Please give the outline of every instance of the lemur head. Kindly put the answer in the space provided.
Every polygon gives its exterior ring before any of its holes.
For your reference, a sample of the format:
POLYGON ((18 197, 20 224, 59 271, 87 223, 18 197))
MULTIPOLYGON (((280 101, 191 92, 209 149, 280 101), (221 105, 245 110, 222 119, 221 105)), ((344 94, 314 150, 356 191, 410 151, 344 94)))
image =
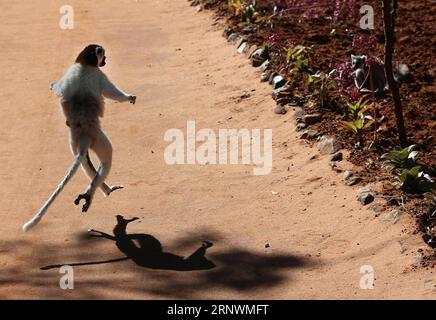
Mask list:
POLYGON ((105 66, 106 62, 105 50, 102 46, 94 44, 91 44, 84 48, 77 57, 75 62, 86 66, 101 67, 105 66))
POLYGON ((366 56, 364 55, 359 56, 351 54, 351 58, 352 68, 355 70, 363 67, 366 61, 366 56))

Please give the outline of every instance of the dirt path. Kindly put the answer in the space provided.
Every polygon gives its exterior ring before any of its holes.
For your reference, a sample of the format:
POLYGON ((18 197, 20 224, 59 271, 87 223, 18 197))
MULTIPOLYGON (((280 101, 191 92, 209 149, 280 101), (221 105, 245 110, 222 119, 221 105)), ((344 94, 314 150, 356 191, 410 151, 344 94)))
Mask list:
POLYGON ((273 115, 269 86, 259 83, 259 73, 221 37, 221 31, 213 27, 210 13, 197 13, 186 1, 161 0, 107 1, 96 4, 89 1, 69 1, 75 9, 75 30, 63 31, 58 27, 59 9, 63 2, 3 1, 0 5, 0 71, 0 108, 2 125, 0 129, 1 192, 0 298, 245 298, 268 299, 355 298, 431 298, 436 293, 431 271, 406 271, 415 261, 422 242, 418 237, 402 231, 411 223, 405 214, 398 223, 385 222, 359 205, 355 198, 356 190, 342 185, 341 177, 328 167, 328 157, 315 156, 317 151, 306 146, 294 132, 293 117, 273 115), (112 140, 115 150, 110 182, 123 184, 127 187, 106 199, 98 193, 89 213, 83 216, 71 201, 89 183, 81 172, 74 177, 40 225, 28 234, 22 233, 21 226, 43 203, 64 174, 72 159, 67 142, 67 129, 54 97, 48 89, 48 83, 57 79, 83 46, 94 41, 107 47, 108 63, 104 70, 120 87, 139 96, 136 106, 108 102, 103 126, 112 140), (195 120, 198 128, 273 129, 273 172, 266 176, 252 176, 252 166, 235 165, 169 166, 164 162, 163 151, 168 144, 163 138, 166 130, 172 128, 186 130, 187 120, 195 120), (215 243, 206 255, 217 265, 216 269, 186 272, 142 268, 130 261, 75 267, 75 290, 59 289, 59 269, 40 271, 41 266, 107 260, 124 256, 110 240, 85 238, 84 231, 91 227, 110 233, 116 223, 115 214, 144 217, 129 226, 128 232, 152 234, 171 253, 188 256, 206 239, 215 243), (372 291, 359 289, 361 265, 371 265, 375 272, 375 287, 372 291), (248 99, 239 98, 249 92, 248 99))

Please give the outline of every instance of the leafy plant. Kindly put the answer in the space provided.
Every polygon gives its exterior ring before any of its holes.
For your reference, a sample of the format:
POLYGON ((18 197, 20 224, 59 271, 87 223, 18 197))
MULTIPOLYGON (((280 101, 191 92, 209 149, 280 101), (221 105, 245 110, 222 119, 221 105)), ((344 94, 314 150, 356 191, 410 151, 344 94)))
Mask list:
POLYGON ((237 0, 228 0, 228 8, 231 13, 236 17, 240 17, 245 20, 246 24, 251 24, 254 20, 256 18, 257 14, 256 9, 255 11, 256 2, 255 0, 250 3, 247 2, 249 1, 237 0))
POLYGON ((234 15, 232 16, 241 16, 243 11, 243 4, 242 0, 228 0, 228 7, 229 11, 234 15))
POLYGON ((271 49, 272 45, 271 47, 271 44, 267 43, 265 43, 260 47, 267 53, 269 53, 271 49))
POLYGON ((253 4, 249 4, 245 6, 244 7, 244 17, 247 24, 250 25, 253 21, 257 15, 257 13, 253 4))
POLYGON ((403 190, 408 192, 417 193, 422 193, 429 192, 436 187, 435 183, 428 174, 423 171, 421 166, 415 166, 410 169, 405 168, 397 178, 397 185, 403 190))
POLYGON ((330 101, 330 90, 337 89, 336 83, 330 79, 330 77, 323 72, 319 71, 312 75, 308 74, 307 82, 308 86, 315 86, 313 95, 318 99, 319 105, 323 108, 327 107, 330 101))
POLYGON ((433 189, 432 191, 426 194, 426 198, 430 201, 429 206, 429 214, 430 218, 436 218, 436 189, 433 189))
POLYGON ((287 52, 287 62, 289 71, 295 75, 299 74, 297 73, 308 74, 312 73, 310 69, 311 64, 312 60, 313 47, 308 47, 300 45, 296 45, 287 52))
POLYGON ((371 116, 366 116, 362 113, 359 113, 359 114, 356 118, 349 121, 341 121, 340 123, 343 127, 351 132, 356 136, 359 147, 360 146, 364 145, 363 144, 362 136, 364 132, 368 130, 373 126, 374 122, 374 121, 371 116))
POLYGON ((396 169, 410 169, 416 165, 416 160, 420 153, 414 150, 417 145, 412 145, 406 148, 396 147, 391 151, 382 155, 381 158, 386 160, 383 166, 391 170, 396 169))
POLYGON ((352 119, 357 119, 359 116, 361 114, 368 110, 368 109, 372 107, 372 105, 368 105, 368 100, 364 100, 365 97, 361 97, 355 104, 349 103, 347 103, 347 107, 349 112, 352 119))
POLYGON ((368 104, 368 101, 363 97, 355 103, 347 103, 347 106, 349 114, 349 121, 341 121, 340 123, 343 127, 351 132, 356 136, 358 145, 361 146, 363 145, 363 133, 371 128, 375 123, 374 119, 370 116, 364 113, 371 109, 375 106, 372 104, 368 104))

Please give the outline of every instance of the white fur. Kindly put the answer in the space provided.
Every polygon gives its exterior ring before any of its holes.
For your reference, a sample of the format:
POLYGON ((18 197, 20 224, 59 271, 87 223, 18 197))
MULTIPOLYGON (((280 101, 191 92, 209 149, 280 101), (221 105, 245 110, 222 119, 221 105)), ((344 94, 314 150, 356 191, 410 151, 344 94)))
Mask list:
POLYGON ((76 94, 86 93, 91 95, 99 99, 102 95, 108 98, 122 102, 123 101, 128 101, 130 96, 112 84, 106 75, 99 68, 88 66, 84 66, 80 63, 76 63, 71 65, 63 77, 56 83, 52 85, 52 88, 57 95, 67 100, 71 99, 76 94))
POLYGON ((91 183, 85 192, 76 199, 77 205, 82 198, 86 201, 83 212, 89 208, 96 189, 100 188, 105 195, 109 195, 114 190, 121 188, 123 186, 109 186, 104 182, 110 171, 112 160, 112 147, 110 141, 100 128, 99 119, 104 113, 104 97, 121 102, 125 101, 136 102, 136 97, 127 94, 112 84, 108 78, 98 67, 86 66, 76 63, 71 66, 60 80, 54 84, 50 84, 50 88, 61 98, 61 105, 70 129, 70 137, 71 149, 75 158, 67 174, 47 201, 33 218, 22 227, 25 232, 38 223, 52 203, 75 173, 80 164, 86 175, 91 179, 91 183), (89 147, 94 150, 101 162, 99 169, 95 169, 88 155, 89 147))

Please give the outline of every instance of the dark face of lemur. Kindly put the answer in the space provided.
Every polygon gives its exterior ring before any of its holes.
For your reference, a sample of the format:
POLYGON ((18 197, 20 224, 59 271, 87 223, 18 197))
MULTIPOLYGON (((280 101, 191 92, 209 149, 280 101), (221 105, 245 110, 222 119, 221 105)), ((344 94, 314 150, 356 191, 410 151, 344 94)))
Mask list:
POLYGON ((352 68, 355 70, 362 68, 363 68, 366 61, 366 56, 362 55, 362 56, 351 55, 351 58, 352 68))
POLYGON ((80 54, 78 56, 75 62, 83 65, 97 67, 102 67, 106 65, 106 60, 105 51, 103 47, 99 45, 91 44, 84 48, 80 54))

